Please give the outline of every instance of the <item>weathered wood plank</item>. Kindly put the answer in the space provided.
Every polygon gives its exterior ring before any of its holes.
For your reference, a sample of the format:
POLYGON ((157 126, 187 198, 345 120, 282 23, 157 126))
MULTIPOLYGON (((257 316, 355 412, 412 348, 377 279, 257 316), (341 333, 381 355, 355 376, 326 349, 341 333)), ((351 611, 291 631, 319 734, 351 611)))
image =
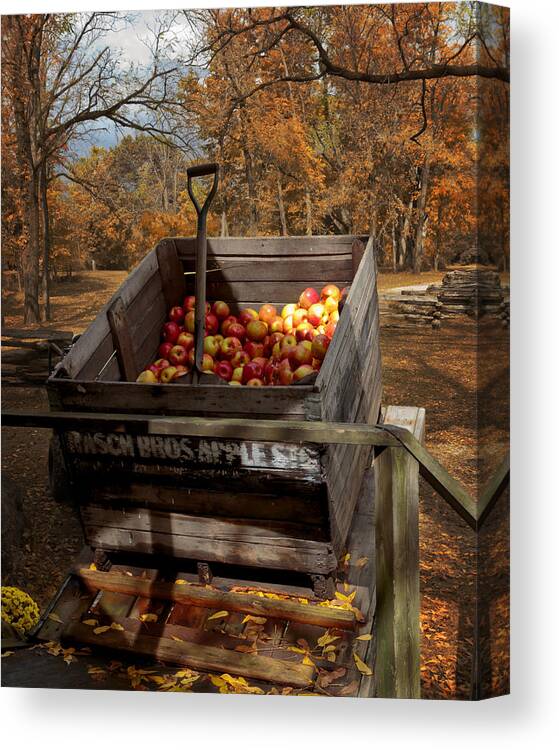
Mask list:
MULTIPOLYGON (((315 269, 311 267, 308 279, 304 281, 295 280, 275 281, 235 281, 223 282, 214 280, 211 274, 208 278, 207 287, 207 296, 209 300, 222 299, 226 301, 242 299, 253 305, 263 299, 278 305, 297 302, 302 291, 308 286, 321 289, 329 277, 318 278, 312 273, 315 269)), ((331 283, 344 287, 352 277, 330 278, 331 283)))
MULTIPOLYGON (((289 257, 307 255, 336 255, 346 251, 351 256, 351 248, 355 235, 322 235, 320 236, 260 237, 246 237, 208 238, 208 259, 212 255, 261 256, 289 257)), ((171 238, 177 248, 180 257, 194 255, 195 238, 171 238)))
MULTIPOLYGON (((420 602, 419 579, 419 471, 417 461, 401 450, 388 449, 375 459, 376 534, 377 546, 376 560, 377 574, 377 628, 376 689, 378 697, 420 698, 420 635, 419 624, 420 602)), ((424 439, 425 410, 409 407, 388 407, 384 417, 386 422, 409 430, 419 442, 424 439)))
POLYGON ((91 502, 102 505, 133 507, 137 506, 155 509, 187 513, 191 515, 201 515, 221 517, 236 517, 256 520, 287 521, 295 519, 302 524, 324 526, 327 512, 325 496, 316 497, 301 495, 279 495, 225 490, 220 492, 205 487, 198 489, 190 487, 185 488, 174 485, 167 486, 163 484, 160 476, 153 483, 136 481, 117 483, 107 483, 102 477, 97 485, 93 484, 90 489, 91 502))
POLYGON ((292 539, 292 546, 288 546, 288 539, 282 546, 275 541, 267 543, 216 540, 209 537, 189 536, 151 531, 141 531, 100 526, 90 526, 85 528, 86 541, 92 546, 109 551, 133 551, 143 554, 159 554, 172 558, 198 560, 256 567, 264 567, 276 569, 329 575, 335 570, 337 561, 330 545, 323 543, 304 544, 300 539, 292 539))
POLYGON ((305 687, 311 684, 315 672, 314 667, 281 661, 264 656, 241 653, 207 645, 145 635, 134 631, 120 631, 110 630, 100 635, 94 635, 92 628, 79 624, 71 624, 65 632, 65 638, 71 641, 146 655, 168 663, 180 664, 199 670, 231 674, 299 687, 305 687))
MULTIPOLYGON (((272 256, 259 257, 208 255, 208 283, 261 282, 296 282, 302 292, 311 277, 322 282, 317 291, 321 291, 322 286, 336 279, 342 279, 349 283, 353 277, 352 258, 347 252, 339 255, 330 255, 294 256, 286 263, 285 259, 272 256)), ((194 256, 182 256, 187 279, 194 269, 194 256)))
POLYGON ((107 311, 107 317, 113 340, 113 345, 116 351, 120 370, 125 380, 131 381, 135 381, 138 374, 138 370, 130 328, 128 317, 123 303, 122 298, 118 297, 111 305, 107 311))
POLYGON ((163 292, 166 303, 167 309, 182 303, 185 293, 185 283, 183 273, 183 267, 178 255, 175 244, 171 241, 164 239, 156 247, 156 254, 163 292))
POLYGON ((80 581, 91 590, 110 590, 138 596, 148 596, 152 598, 200 606, 212 609, 221 609, 267 617, 271 617, 316 625, 320 627, 350 630, 355 626, 355 617, 351 611, 312 604, 303 604, 289 600, 266 599, 249 594, 220 591, 199 586, 148 581, 123 575, 82 569, 79 573, 80 581))
POLYGON ((85 527, 96 526, 152 532, 168 533, 174 535, 212 538, 216 541, 226 541, 257 544, 262 543, 289 547, 300 546, 304 549, 323 551, 323 544, 326 540, 317 527, 308 527, 296 522, 262 521, 258 524, 236 518, 224 519, 190 516, 186 514, 157 511, 139 508, 111 508, 95 505, 86 505, 80 510, 85 527))

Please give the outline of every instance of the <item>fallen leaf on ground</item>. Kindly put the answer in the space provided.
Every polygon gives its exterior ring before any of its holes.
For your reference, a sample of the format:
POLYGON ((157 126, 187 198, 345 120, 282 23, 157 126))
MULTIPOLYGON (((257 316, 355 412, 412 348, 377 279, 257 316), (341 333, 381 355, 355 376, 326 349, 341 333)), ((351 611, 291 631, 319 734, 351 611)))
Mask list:
POLYGON ((207 621, 223 618, 228 616, 229 612, 225 610, 223 610, 214 613, 207 618, 207 621))
POLYGON ((363 661, 356 652, 353 652, 353 657, 358 670, 363 674, 370 677, 373 673, 369 666, 363 662, 363 661))

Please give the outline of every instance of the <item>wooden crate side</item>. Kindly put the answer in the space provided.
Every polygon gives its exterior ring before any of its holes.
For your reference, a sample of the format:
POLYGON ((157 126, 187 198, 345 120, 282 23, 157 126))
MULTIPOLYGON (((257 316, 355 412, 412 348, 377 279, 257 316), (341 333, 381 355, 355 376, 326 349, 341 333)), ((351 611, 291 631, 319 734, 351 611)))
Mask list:
POLYGON ((107 310, 120 296, 126 309, 142 291, 152 276, 158 272, 157 258, 154 251, 150 251, 122 285, 101 310, 95 319, 72 348, 68 355, 64 358, 62 366, 71 378, 82 378, 95 377, 106 361, 105 356, 107 344, 112 339, 107 318, 107 310))
POLYGON ((233 388, 227 385, 204 385, 198 386, 174 384, 166 385, 162 384, 150 385, 124 382, 76 381, 59 378, 50 378, 48 388, 52 391, 59 408, 69 411, 103 412, 197 416, 248 417, 258 418, 305 419, 305 399, 313 390, 312 386, 286 386, 262 387, 257 389, 233 388))
MULTIPOLYGON (((208 238, 208 255, 234 256, 287 257, 305 255, 338 255, 346 252, 350 254, 355 235, 322 235, 318 236, 262 237, 246 237, 208 238)), ((174 242, 180 257, 194 255, 195 237, 176 237, 169 240, 174 242)))
MULTIPOLYGON (((381 375, 378 301, 376 289, 376 264, 371 240, 365 250, 337 327, 336 333, 316 382, 320 397, 310 397, 308 406, 314 416, 329 421, 375 423, 379 414, 381 398, 381 375)), ((331 534, 336 555, 343 552, 360 489, 363 473, 370 461, 371 453, 370 448, 339 445, 328 448, 324 460, 326 480, 328 487, 331 534)))

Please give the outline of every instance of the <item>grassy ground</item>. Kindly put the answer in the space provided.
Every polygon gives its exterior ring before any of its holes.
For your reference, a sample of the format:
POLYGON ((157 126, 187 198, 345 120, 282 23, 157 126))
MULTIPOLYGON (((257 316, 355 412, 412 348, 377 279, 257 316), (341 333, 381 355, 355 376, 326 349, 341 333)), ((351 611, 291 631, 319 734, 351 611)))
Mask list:
MULTIPOLYGON (((440 331, 424 328, 394 329, 382 327, 381 344, 383 361, 384 403, 424 406, 427 411, 427 448, 475 494, 478 490, 478 476, 488 477, 504 450, 508 434, 508 332, 494 324, 483 327, 482 336, 471 321, 463 320, 459 325, 444 325, 440 331)), ((479 554, 478 543, 465 523, 424 484, 421 499, 422 671, 423 696, 430 698, 468 697, 471 662, 476 562, 479 554)), ((3 428, 2 472, 22 489, 26 529, 21 565, 9 583, 23 587, 44 606, 53 595, 81 544, 81 528, 72 512, 53 503, 47 488, 48 437, 44 431, 3 428)), ((125 272, 88 272, 54 286, 52 298, 55 328, 78 332, 83 330, 125 277, 125 272)), ((500 512, 492 528, 487 558, 505 577, 508 540, 506 514, 500 512)), ((38 388, 4 388, 3 408, 47 408, 44 391, 38 388)), ((388 274, 380 274, 379 289, 438 281, 443 274, 388 274)), ((503 650, 507 640, 508 598, 500 594, 493 603, 492 618, 497 625, 503 650)), ((5 326, 21 326, 21 307, 17 294, 8 295, 4 309, 5 326)), ((501 692, 506 689, 507 672, 503 667, 492 676, 494 688, 501 692)))

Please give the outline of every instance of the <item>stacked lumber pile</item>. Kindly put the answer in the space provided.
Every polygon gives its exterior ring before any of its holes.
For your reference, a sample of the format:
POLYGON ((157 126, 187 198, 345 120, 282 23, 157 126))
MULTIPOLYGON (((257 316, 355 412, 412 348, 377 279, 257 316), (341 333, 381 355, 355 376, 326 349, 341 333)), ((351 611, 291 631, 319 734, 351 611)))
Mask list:
POLYGON ((440 328, 441 304, 436 297, 424 295, 409 296, 402 293, 398 298, 386 298, 378 300, 383 326, 398 327, 407 327, 411 325, 429 325, 435 328, 440 328))
POLYGON ((441 314, 442 318, 465 314, 472 317, 478 317, 488 314, 500 316, 502 312, 502 304, 505 299, 498 272, 476 266, 468 268, 450 271, 443 276, 442 284, 437 298, 441 304, 441 314))

